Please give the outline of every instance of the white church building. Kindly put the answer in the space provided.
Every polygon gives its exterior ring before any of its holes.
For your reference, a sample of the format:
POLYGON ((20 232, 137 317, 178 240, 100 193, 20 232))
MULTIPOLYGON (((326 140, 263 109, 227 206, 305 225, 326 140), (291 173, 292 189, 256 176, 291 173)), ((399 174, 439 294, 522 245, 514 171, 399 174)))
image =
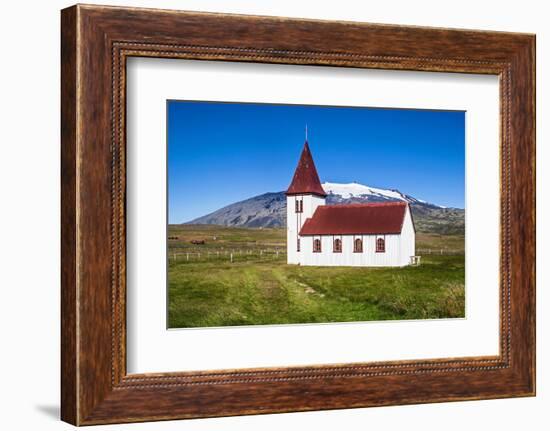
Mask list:
POLYGON ((291 183, 286 193, 287 199, 287 263, 314 266, 346 266, 399 267, 409 265, 414 261, 415 251, 415 230, 411 212, 408 203, 404 201, 380 203, 325 205, 326 194, 321 183, 306 139, 303 150, 291 183))

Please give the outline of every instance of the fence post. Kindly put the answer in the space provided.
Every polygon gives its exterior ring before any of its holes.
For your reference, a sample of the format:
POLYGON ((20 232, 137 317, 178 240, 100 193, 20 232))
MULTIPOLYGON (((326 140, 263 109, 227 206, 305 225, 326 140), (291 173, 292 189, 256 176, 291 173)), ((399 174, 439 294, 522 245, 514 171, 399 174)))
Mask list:
POLYGON ((186 253, 186 260, 189 261, 189 253, 186 253))
POLYGON ((233 260, 233 253, 231 253, 230 256, 230 261, 232 264, 233 260))

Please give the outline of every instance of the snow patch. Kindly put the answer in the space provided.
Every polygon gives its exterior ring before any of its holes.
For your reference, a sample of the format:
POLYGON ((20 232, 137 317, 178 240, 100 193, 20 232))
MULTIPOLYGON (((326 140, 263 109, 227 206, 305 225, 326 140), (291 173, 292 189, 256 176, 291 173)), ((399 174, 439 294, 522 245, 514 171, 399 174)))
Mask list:
POLYGON ((369 197, 377 198, 377 200, 382 200, 386 199, 392 201, 398 200, 411 203, 418 202, 426 205, 430 205, 441 208, 446 208, 446 207, 426 202, 426 201, 409 196, 403 194, 397 190, 377 188, 354 182, 350 183, 334 183, 326 182, 321 184, 326 193, 340 196, 345 199, 356 198, 363 198, 368 201, 369 197))
POLYGON ((358 183, 353 183, 343 184, 324 182, 322 186, 326 193, 331 194, 339 195, 345 198, 371 196, 384 197, 390 199, 395 199, 404 201, 408 201, 400 192, 393 190, 381 189, 363 185, 358 183))

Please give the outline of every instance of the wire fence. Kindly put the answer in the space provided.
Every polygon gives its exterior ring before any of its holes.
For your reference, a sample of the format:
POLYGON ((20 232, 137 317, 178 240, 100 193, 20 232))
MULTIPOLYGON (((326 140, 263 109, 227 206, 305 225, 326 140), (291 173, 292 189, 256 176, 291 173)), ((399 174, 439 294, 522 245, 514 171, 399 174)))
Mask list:
MULTIPOLYGON (((189 250, 175 248, 168 250, 168 260, 171 262, 187 263, 185 262, 193 263, 214 261, 225 262, 246 262, 255 261, 286 260, 286 249, 280 248, 223 249, 215 249, 199 250, 195 249, 189 250)), ((425 255, 464 255, 464 250, 457 249, 435 248, 416 249, 416 254, 420 256, 425 255)))
POLYGON ((454 249, 435 248, 431 249, 416 249, 416 254, 421 255, 459 255, 464 254, 464 250, 454 249))
POLYGON ((256 260, 265 260, 286 259, 286 250, 280 249, 232 249, 196 251, 185 251, 174 249, 176 250, 168 250, 168 259, 172 262, 201 262, 218 260, 233 262, 256 260))

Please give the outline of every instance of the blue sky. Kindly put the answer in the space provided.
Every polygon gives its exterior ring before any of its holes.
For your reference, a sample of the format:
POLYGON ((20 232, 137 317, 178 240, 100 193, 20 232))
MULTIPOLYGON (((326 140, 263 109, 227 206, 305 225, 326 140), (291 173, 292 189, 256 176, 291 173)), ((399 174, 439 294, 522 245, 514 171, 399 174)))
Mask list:
POLYGON ((168 177, 169 223, 186 222, 232 203, 265 193, 287 190, 304 143, 304 128, 308 125, 308 139, 321 181, 348 183, 353 181, 375 187, 394 189, 426 201, 445 206, 464 208, 465 170, 465 113, 461 111, 443 111, 257 104, 175 101, 167 101, 168 129, 168 177))

